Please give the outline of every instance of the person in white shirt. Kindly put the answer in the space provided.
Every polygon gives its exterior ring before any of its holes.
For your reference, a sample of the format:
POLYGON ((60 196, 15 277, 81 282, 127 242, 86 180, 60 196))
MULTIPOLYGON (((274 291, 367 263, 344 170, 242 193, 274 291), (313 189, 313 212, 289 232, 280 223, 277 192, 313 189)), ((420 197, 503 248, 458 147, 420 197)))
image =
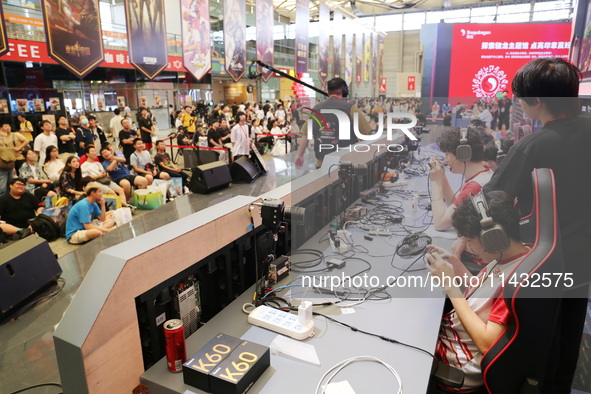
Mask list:
POLYGON ((115 146, 118 146, 118 137, 119 133, 123 128, 121 122, 123 120, 123 116, 121 114, 121 109, 117 108, 113 110, 113 111, 115 115, 110 121, 110 128, 109 126, 110 133, 113 138, 113 139, 115 146))
POLYGON ((46 150, 46 155, 45 161, 43 164, 43 168, 45 173, 50 180, 57 182, 65 165, 63 161, 59 159, 59 152, 56 146, 50 145, 46 150))
POLYGON ((132 167, 136 174, 145 177, 148 181, 148 185, 152 185, 154 178, 166 180, 170 179, 170 175, 165 172, 159 171, 157 167, 153 162, 149 152, 145 150, 145 143, 140 138, 136 138, 134 141, 135 152, 131 154, 130 160, 132 167))
POLYGON ((487 128, 490 128, 493 117, 489 110, 486 106, 479 105, 478 108, 480 112, 478 116, 479 119, 483 121, 486 125, 487 128))
POLYGON ((248 156, 250 152, 249 126, 246 124, 246 115, 242 112, 238 112, 237 117, 240 121, 231 129, 232 152, 234 159, 236 159, 241 156, 248 156))
POLYGON ((286 113, 283 105, 281 103, 278 107, 278 109, 276 110, 274 115, 277 120, 282 123, 283 122, 286 120, 286 113))
POLYGON ((36 137, 34 141, 34 149, 35 153, 39 156, 39 163, 43 164, 45 161, 47 147, 52 146, 58 146, 57 136, 51 132, 52 128, 52 123, 48 120, 43 120, 41 123, 41 128, 43 132, 36 137))
POLYGON ((286 136, 289 132, 287 127, 283 127, 277 120, 274 126, 271 131, 271 134, 273 134, 274 142, 273 148, 271 151, 271 155, 276 156, 281 156, 289 153, 290 149, 290 144, 286 136))
POLYGON ((86 147, 85 151, 86 153, 87 159, 81 166, 82 177, 90 176, 95 181, 101 184, 101 189, 104 194, 111 194, 115 193, 120 196, 121 200, 123 206, 127 206, 127 200, 125 194, 124 189, 111 180, 108 174, 100 162, 95 160, 97 159, 97 152, 94 146, 91 145, 86 147))

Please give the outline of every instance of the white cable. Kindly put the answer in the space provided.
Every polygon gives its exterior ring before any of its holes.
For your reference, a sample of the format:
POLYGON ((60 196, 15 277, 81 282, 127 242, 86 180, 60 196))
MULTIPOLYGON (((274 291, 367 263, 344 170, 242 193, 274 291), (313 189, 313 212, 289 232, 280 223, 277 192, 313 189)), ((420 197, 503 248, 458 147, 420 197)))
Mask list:
POLYGON ((373 356, 357 356, 342 361, 338 363, 329 369, 321 378, 314 392, 316 394, 318 393, 321 388, 320 394, 324 394, 326 386, 328 386, 334 377, 344 368, 353 363, 361 361, 366 361, 375 362, 381 364, 389 370, 393 374, 397 381, 398 385, 398 389, 397 394, 402 394, 402 382, 399 375, 393 367, 381 360, 373 356), (330 374, 334 370, 336 371, 328 378, 326 383, 323 388, 322 383, 329 373, 330 374))

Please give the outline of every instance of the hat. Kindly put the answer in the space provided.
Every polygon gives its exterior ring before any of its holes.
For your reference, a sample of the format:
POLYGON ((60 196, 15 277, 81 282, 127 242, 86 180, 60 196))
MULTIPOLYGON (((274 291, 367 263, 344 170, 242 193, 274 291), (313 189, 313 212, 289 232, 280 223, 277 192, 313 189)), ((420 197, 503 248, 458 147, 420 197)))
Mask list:
POLYGON ((101 184, 97 182, 89 182, 85 188, 85 192, 88 196, 92 190, 93 189, 101 189, 101 184))

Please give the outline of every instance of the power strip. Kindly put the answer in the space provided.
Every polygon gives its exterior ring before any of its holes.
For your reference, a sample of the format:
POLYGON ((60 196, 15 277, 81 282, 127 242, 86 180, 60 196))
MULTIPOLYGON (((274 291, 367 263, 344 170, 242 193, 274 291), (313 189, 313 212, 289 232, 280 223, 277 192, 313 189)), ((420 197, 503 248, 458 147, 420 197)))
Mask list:
POLYGON ((263 305, 261 305, 251 312, 248 316, 248 323, 261 327, 298 340, 303 340, 314 335, 314 321, 310 320, 308 323, 303 325, 298 322, 298 315, 293 314, 276 309, 263 305))

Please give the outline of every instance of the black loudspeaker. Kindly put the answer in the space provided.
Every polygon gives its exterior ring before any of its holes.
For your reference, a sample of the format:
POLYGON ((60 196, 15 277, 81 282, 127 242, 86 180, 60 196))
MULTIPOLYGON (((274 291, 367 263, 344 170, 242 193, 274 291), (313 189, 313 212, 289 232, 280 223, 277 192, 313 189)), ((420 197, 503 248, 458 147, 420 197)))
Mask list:
POLYGON ((230 170, 232 181, 243 181, 250 182, 257 178, 260 174, 260 170, 253 164, 247 156, 241 156, 232 163, 230 170))
POLYGON ((182 152, 184 160, 184 168, 188 168, 192 169, 200 165, 207 164, 213 162, 218 161, 218 152, 211 150, 192 149, 184 148, 182 152))
POLYGON ((8 245, 0 250, 4 262, 0 266, 0 317, 23 306, 42 291, 52 285, 62 275, 62 270, 58 263, 56 258, 46 241, 36 235, 31 236, 8 245))
POLYGON ((228 165, 222 161, 218 161, 198 166, 192 170, 191 180, 189 184, 189 188, 192 192, 204 194, 209 192, 227 187, 232 181, 232 179, 228 165))

